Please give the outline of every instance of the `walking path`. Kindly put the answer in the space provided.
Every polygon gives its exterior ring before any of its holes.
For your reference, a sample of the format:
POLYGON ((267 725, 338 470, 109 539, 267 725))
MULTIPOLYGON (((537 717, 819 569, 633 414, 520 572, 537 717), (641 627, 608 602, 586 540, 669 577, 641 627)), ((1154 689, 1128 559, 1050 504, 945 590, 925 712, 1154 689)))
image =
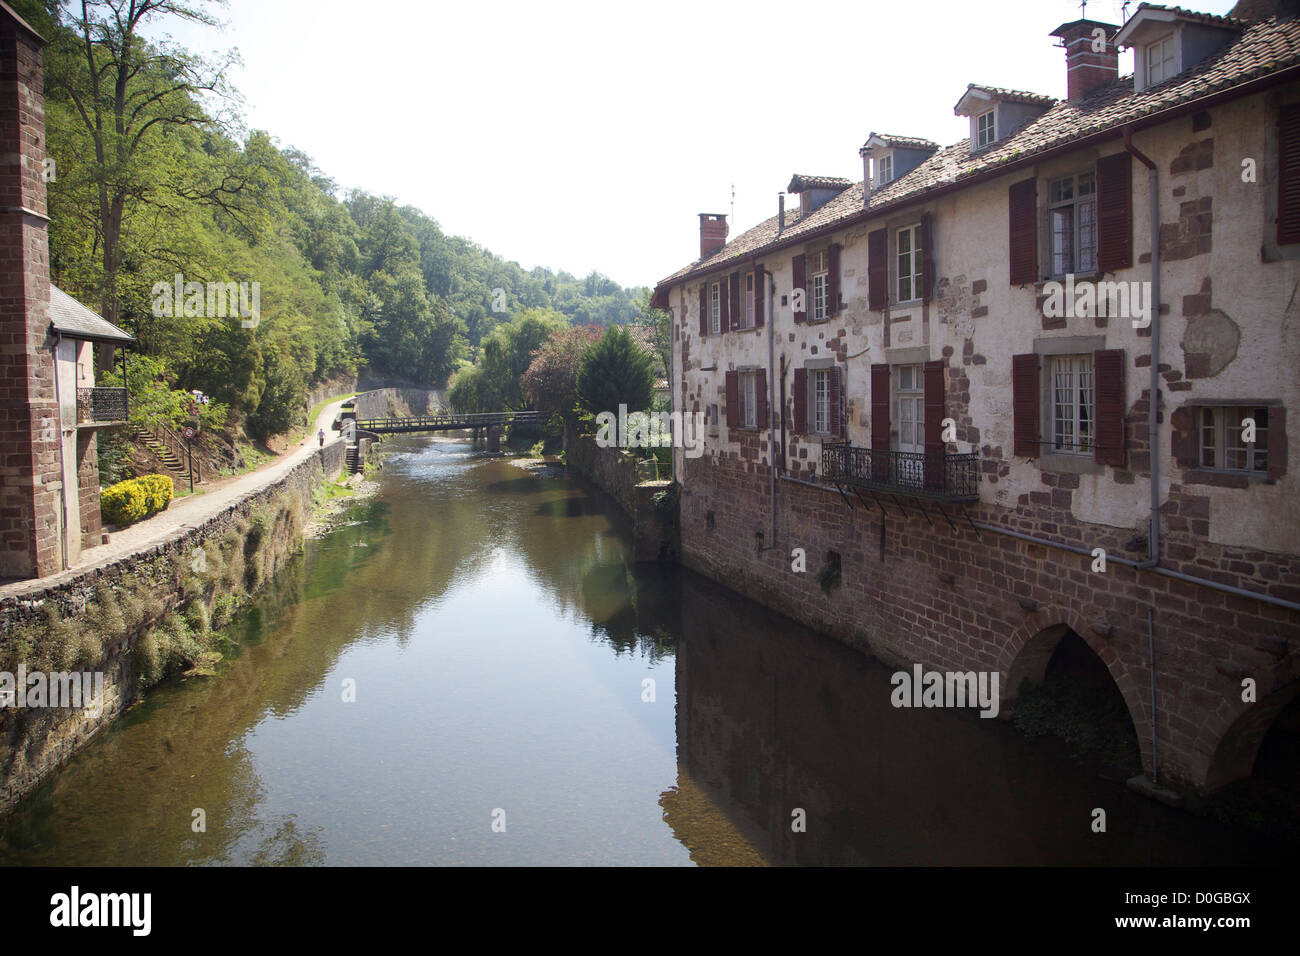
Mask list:
POLYGON ((0 600, 40 592, 84 574, 88 570, 111 563, 130 553, 148 550, 179 531, 202 523, 241 499, 281 479, 319 449, 317 432, 324 429, 326 446, 342 440, 340 434, 332 431, 330 426, 346 398, 326 405, 298 447, 246 474, 211 485, 204 493, 173 500, 165 511, 110 535, 110 543, 83 550, 78 561, 68 570, 44 578, 13 581, 0 585, 0 600))

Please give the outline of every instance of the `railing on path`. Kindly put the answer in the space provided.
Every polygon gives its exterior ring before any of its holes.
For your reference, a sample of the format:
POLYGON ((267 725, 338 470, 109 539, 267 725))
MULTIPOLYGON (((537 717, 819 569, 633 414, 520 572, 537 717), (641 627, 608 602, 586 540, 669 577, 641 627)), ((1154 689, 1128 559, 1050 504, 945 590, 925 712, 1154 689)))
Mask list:
POLYGON ((457 430, 516 424, 541 424, 545 419, 543 413, 536 411, 465 413, 445 412, 429 415, 356 420, 356 430, 380 434, 425 431, 457 430))

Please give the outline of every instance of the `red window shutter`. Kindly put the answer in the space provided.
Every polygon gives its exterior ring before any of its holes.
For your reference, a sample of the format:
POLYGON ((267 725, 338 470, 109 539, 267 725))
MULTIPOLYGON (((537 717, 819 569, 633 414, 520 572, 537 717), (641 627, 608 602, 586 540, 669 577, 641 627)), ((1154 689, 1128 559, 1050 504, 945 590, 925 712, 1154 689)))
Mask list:
POLYGON ((828 249, 827 257, 828 261, 827 294, 828 305, 827 310, 828 317, 833 317, 839 312, 840 275, 840 244, 832 243, 828 249))
POLYGON ((742 310, 743 306, 740 281, 740 272, 732 272, 729 280, 730 296, 730 329, 739 329, 742 325, 742 310))
POLYGON ((1094 459, 1097 463, 1123 468, 1125 461, 1125 352, 1121 350, 1100 350, 1094 352, 1094 387, 1096 421, 1095 428, 1094 459))
POLYGON ((1109 272, 1133 266, 1132 243, 1132 191, 1131 178, 1132 156, 1127 152, 1120 152, 1098 160, 1097 172, 1098 267, 1101 272, 1109 272))
POLYGON ((805 434, 808 430, 808 387, 807 370, 803 368, 795 368, 793 379, 793 421, 790 429, 796 434, 805 434))
POLYGON ((770 408, 768 398, 767 375, 766 369, 759 369, 756 374, 756 426, 760 431, 770 427, 770 408))
POLYGON ((925 457, 924 472, 926 488, 942 488, 944 484, 944 457, 945 445, 942 439, 942 425, 945 409, 945 390, 944 377, 946 362, 940 360, 925 362, 923 375, 924 387, 924 451, 925 457))
POLYGON ((920 225, 920 241, 922 261, 922 279, 921 298, 927 301, 932 298, 935 272, 933 246, 933 226, 931 213, 922 214, 920 225))
POLYGON ((842 410, 841 369, 832 367, 828 372, 829 397, 828 420, 830 434, 835 437, 842 437, 844 432, 842 410))
POLYGON ((1037 229, 1036 180, 1031 178, 1014 184, 1009 189, 1009 257, 1010 285, 1022 285, 1037 281, 1037 229))
POLYGON ((1279 120, 1279 137, 1277 243, 1282 244, 1300 243, 1300 103, 1281 109, 1279 120))
POLYGON ((1280 405, 1268 406, 1268 439, 1269 443, 1267 463, 1267 474, 1270 479, 1277 480, 1287 473, 1287 453, 1286 408, 1280 405))
POLYGON ((738 373, 734 371, 728 371, 725 375, 725 388, 726 420, 728 428, 735 428, 739 427, 738 373))
POLYGON ((764 310, 765 304, 764 282, 765 276, 762 264, 755 264, 754 269, 755 299, 755 327, 763 327, 765 320, 764 310))
POLYGON ((1012 383, 1013 395, 1013 454, 1018 457, 1038 458, 1040 451, 1039 359, 1036 353, 1013 355, 1012 383))
POLYGON ((882 229, 871 232, 868 236, 868 260, 869 308, 873 310, 883 310, 887 305, 888 300, 887 289, 888 280, 887 259, 887 230, 882 229))
POLYGON ((728 280, 724 277, 719 283, 720 309, 720 332, 726 332, 733 328, 731 322, 731 311, 728 280))
POLYGON ((709 331, 708 298, 708 289, 707 284, 701 284, 699 291, 699 302, 700 306, 699 313, 700 328, 699 330, 702 337, 707 336, 709 331))
POLYGON ((875 480, 888 480, 890 473, 890 366, 886 364, 873 364, 871 368, 871 431, 872 475, 875 480))
POLYGON ((803 308, 796 308, 793 313, 794 323, 806 323, 807 311, 807 293, 806 260, 805 255, 800 254, 792 257, 792 304, 799 301, 794 297, 795 290, 804 290, 804 300, 801 304, 803 308))

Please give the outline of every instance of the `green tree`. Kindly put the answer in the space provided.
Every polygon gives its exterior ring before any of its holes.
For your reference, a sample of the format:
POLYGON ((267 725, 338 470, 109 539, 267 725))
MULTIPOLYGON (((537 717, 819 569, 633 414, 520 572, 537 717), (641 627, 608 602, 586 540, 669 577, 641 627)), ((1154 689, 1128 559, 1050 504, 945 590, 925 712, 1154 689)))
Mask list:
POLYGON ((582 406, 594 415, 604 411, 617 412, 622 403, 630 410, 646 410, 650 407, 654 382, 651 356, 635 344, 626 330, 618 326, 609 326, 599 341, 590 346, 583 355, 577 378, 577 396, 582 406))
POLYGON ((566 417, 572 417, 577 403, 577 377, 584 353, 600 336, 600 328, 593 326, 572 326, 554 332, 538 351, 524 375, 521 384, 525 396, 537 409, 548 412, 557 412, 566 417))

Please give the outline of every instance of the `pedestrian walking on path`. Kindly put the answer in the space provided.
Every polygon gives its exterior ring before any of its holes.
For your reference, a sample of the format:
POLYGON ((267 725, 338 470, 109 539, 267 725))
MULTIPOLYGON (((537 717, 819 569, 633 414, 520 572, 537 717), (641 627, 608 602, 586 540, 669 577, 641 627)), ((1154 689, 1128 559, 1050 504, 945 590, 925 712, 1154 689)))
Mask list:
POLYGON ((318 432, 319 445, 322 449, 325 439, 325 433, 322 427, 318 432))

